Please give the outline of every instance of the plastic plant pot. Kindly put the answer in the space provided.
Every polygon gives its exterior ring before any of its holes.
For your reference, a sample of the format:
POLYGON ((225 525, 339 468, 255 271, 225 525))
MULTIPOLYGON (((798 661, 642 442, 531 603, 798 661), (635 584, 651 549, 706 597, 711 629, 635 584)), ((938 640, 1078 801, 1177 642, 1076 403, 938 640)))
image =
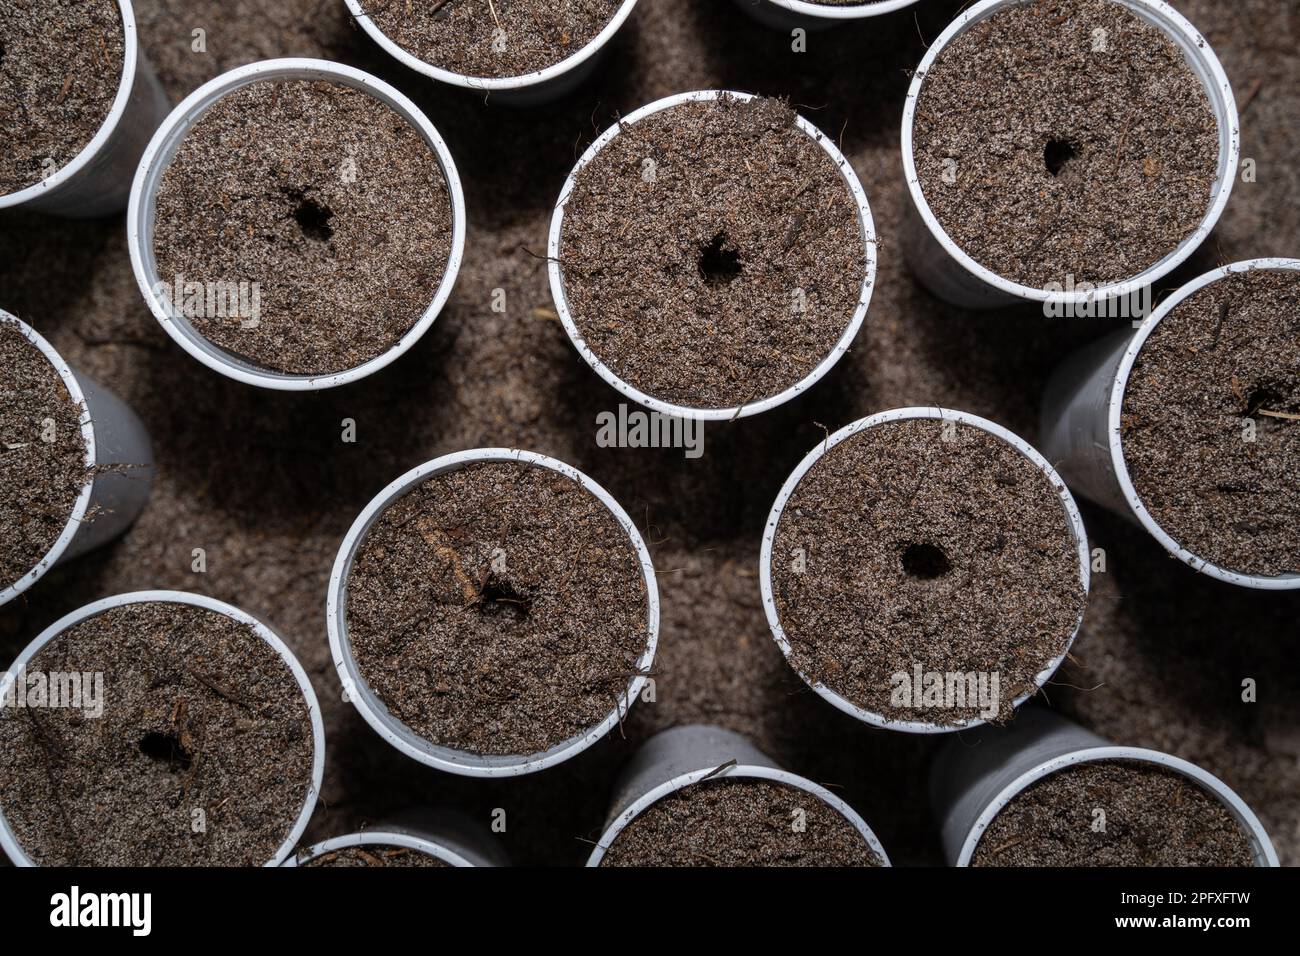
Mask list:
POLYGON ((1174 556, 1197 571, 1228 583, 1257 589, 1280 590, 1300 588, 1300 573, 1271 576, 1244 574, 1211 563, 1186 550, 1161 527, 1142 502, 1130 478, 1122 446, 1121 419, 1125 389, 1138 352, 1163 318, 1190 295, 1230 274, 1260 269, 1300 270, 1300 259, 1262 258, 1227 265, 1196 278, 1173 293, 1134 331, 1125 329, 1098 340, 1065 361, 1050 378, 1042 404, 1042 429, 1044 450, 1057 465, 1070 486, 1098 504, 1140 525, 1174 556))
POLYGON ((540 454, 517 449, 485 448, 453 453, 418 466, 392 482, 369 503, 352 524, 340 548, 330 576, 326 612, 331 654, 347 696, 364 719, 382 738, 407 756, 436 769, 470 777, 502 777, 529 774, 563 762, 591 747, 624 719, 632 703, 646 685, 656 649, 659 629, 659 597, 653 564, 645 542, 625 511, 604 488, 573 466, 540 454), (367 533, 388 506, 431 478, 483 462, 505 462, 549 469, 574 481, 603 504, 622 527, 639 559, 647 594, 647 642, 634 667, 635 676, 630 678, 615 707, 596 725, 542 752, 522 755, 482 755, 436 744, 417 734, 394 716, 364 680, 355 660, 348 632, 347 611, 347 585, 356 554, 367 533))
MULTIPOLYGON (((47 644, 75 625, 117 607, 140 603, 166 603, 186 605, 217 613, 249 627, 274 650, 290 670, 302 693, 311 720, 313 743, 312 781, 289 834, 265 866, 279 866, 293 851, 306 827, 314 808, 322 785, 325 754, 324 728, 317 698, 305 671, 293 653, 267 625, 236 607, 203 595, 169 590, 153 590, 127 593, 93 602, 63 617, 47 628, 23 650, 7 672, 0 674, 0 698, 4 697, 17 676, 47 644)), ((15 865, 28 867, 37 865, 19 845, 0 804, 0 848, 15 865)))
POLYGON ((389 55, 410 69, 436 81, 486 95, 490 102, 497 102, 514 107, 531 107, 558 99, 577 89, 593 74, 607 50, 607 46, 635 8, 637 0, 625 0, 604 28, 585 46, 559 62, 539 70, 512 77, 472 77, 450 71, 419 59, 384 33, 363 10, 362 0, 345 0, 350 14, 375 43, 389 55))
POLYGON ((169 103, 140 45, 131 0, 118 0, 124 33, 124 66, 118 91, 108 114, 93 138, 69 163, 40 182, 13 193, 0 196, 0 209, 15 207, 71 218, 97 217, 117 212, 126 207, 136 165, 150 138, 168 111, 169 103))
POLYGON ((153 456, 148 432, 133 411, 119 397, 70 367, 57 351, 34 329, 0 309, 0 323, 10 323, 49 360, 73 402, 80 410, 80 426, 86 449, 87 480, 75 502, 64 529, 50 549, 33 568, 15 582, 0 582, 0 607, 34 585, 54 566, 83 554, 116 538, 132 524, 149 499, 153 476, 153 456))
POLYGON ((281 867, 303 867, 324 854, 356 847, 403 848, 425 854, 453 867, 489 867, 509 865, 507 858, 490 835, 462 814, 413 814, 412 822, 396 821, 368 830, 332 838, 303 849, 285 859, 281 867))
POLYGON ((1240 148, 1238 115, 1229 79, 1207 41, 1185 18, 1161 0, 1114 0, 1159 29, 1182 51, 1191 70, 1201 82, 1218 125, 1219 151, 1216 178, 1207 208, 1197 228, 1171 252, 1135 276, 1091 288, 1057 291, 1018 284, 982 266, 952 240, 934 215, 923 194, 913 154, 913 127, 917 105, 926 75, 947 45, 975 24, 1024 0, 981 0, 958 16, 928 49, 914 75, 906 99, 902 122, 902 160, 911 202, 906 204, 902 243, 912 272, 933 294, 951 304, 972 309, 989 309, 1028 302, 1049 304, 1069 315, 1073 309, 1088 314, 1110 300, 1133 298, 1185 261, 1211 232, 1226 204, 1237 172, 1240 148))
MULTIPOLYGON (((836 445, 863 430, 886 423, 912 419, 930 419, 957 422, 980 429, 1008 443, 1034 464, 1056 490, 1072 531, 1079 557, 1079 574, 1085 597, 1090 587, 1090 555, 1087 536, 1078 507, 1064 482, 1044 457, 1020 437, 993 422, 968 413, 936 407, 909 407, 879 413, 852 423, 834 433, 810 452, 794 470, 781 489, 767 519, 760 553, 760 586, 764 608, 773 637, 793 669, 792 648, 779 619, 772 577, 773 550, 776 531, 785 507, 802 478, 836 445)), ((947 733, 983 725, 986 720, 975 718, 956 724, 943 725, 920 721, 892 720, 863 708, 794 668, 804 682, 820 696, 838 709, 869 725, 883 729, 921 734, 947 733)), ((1013 707, 1018 707, 1049 680, 1066 657, 1082 623, 1082 615, 1060 654, 1053 658, 1036 676, 1034 689, 1013 700, 1013 707)))
POLYGON ((557 313, 569 338, 585 362, 603 379, 622 394, 650 410, 674 417, 704 421, 724 421, 755 415, 781 405, 808 390, 832 369, 852 344, 865 318, 874 285, 877 260, 874 222, 864 189, 848 161, 830 139, 801 116, 796 116, 797 126, 823 149, 838 169, 857 207, 862 239, 865 269, 858 303, 836 344, 806 377, 776 394, 741 406, 703 409, 680 405, 653 397, 619 378, 586 343, 570 312, 560 260, 565 209, 579 175, 601 150, 624 130, 644 118, 686 103, 716 100, 724 96, 743 101, 753 99, 755 95, 730 91, 713 90, 683 93, 670 96, 638 109, 608 129, 587 149, 567 178, 556 204, 552 219, 548 244, 548 267, 551 290, 557 313))
POLYGON ((616 784, 607 826, 587 862, 588 867, 598 866, 621 832, 641 813, 662 798, 706 779, 751 779, 772 781, 804 791, 832 808, 848 821, 885 866, 891 865, 884 849, 868 825, 853 808, 822 786, 782 769, 742 735, 714 726, 697 724, 673 728, 653 736, 640 748, 620 774, 616 784), (734 765, 722 767, 732 760, 734 765))
POLYGON ((1056 771, 1085 762, 1122 760, 1147 763, 1181 774, 1211 794, 1226 807, 1248 837, 1257 866, 1278 867, 1278 857, 1260 821, 1239 796, 1217 778, 1192 763, 1155 750, 1115 745, 1044 708, 1026 708, 1008 728, 989 728, 951 740, 941 749, 931 772, 931 794, 946 859, 950 865, 967 867, 985 830, 1004 807, 1030 785, 1056 771))
POLYGON ((465 199, 454 160, 437 130, 413 102, 386 82, 346 65, 316 59, 290 58, 257 62, 229 71, 198 88, 166 118, 143 155, 132 186, 127 221, 129 252, 136 280, 151 310, 171 338, 203 365, 241 383, 277 390, 292 391, 323 390, 358 381, 384 368, 404 354, 429 330, 451 294, 463 257, 466 231, 465 199), (211 106, 228 94, 254 83, 291 80, 325 81, 357 89, 385 104, 419 133, 435 157, 445 181, 452 212, 452 248, 442 280, 430 305, 416 322, 388 351, 344 372, 314 375, 282 373, 263 368, 213 344, 196 331, 188 319, 157 291, 160 283, 154 247, 157 195, 162 179, 185 135, 211 106))
POLYGON ((919 0, 880 0, 843 5, 829 5, 799 0, 734 0, 737 4, 759 22, 778 29, 789 30, 800 28, 807 30, 820 30, 844 23, 885 14, 911 6, 919 0))

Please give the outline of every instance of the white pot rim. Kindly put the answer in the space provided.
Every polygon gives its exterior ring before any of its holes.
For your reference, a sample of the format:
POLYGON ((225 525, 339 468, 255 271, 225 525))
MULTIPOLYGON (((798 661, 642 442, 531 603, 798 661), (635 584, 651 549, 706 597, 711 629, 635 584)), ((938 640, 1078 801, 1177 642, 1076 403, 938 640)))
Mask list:
POLYGON ((94 485, 93 469, 97 460, 97 451, 94 425, 89 408, 79 383, 70 366, 50 343, 33 328, 12 314, 0 309, 0 323, 13 324, 26 339, 41 352, 53 367, 69 395, 71 402, 78 408, 81 433, 86 449, 85 458, 87 477, 72 507, 68 521, 51 547, 28 572, 11 584, 0 588, 0 607, 35 585, 62 557, 86 520, 94 485))
POLYGON ((16 207, 50 193, 72 179, 93 161, 116 130, 125 113, 133 91, 138 61, 140 56, 137 30, 131 0, 117 0, 124 34, 124 55, 122 76, 111 108, 93 137, 69 163, 41 181, 12 193, 0 195, 0 209, 16 207))
POLYGON ((1067 767, 1090 762, 1130 761, 1153 764, 1178 773, 1190 779, 1220 801, 1229 811, 1251 842, 1257 866, 1278 867, 1279 863, 1276 852, 1263 826, 1248 805, 1230 788, 1215 776, 1188 761, 1158 751, 1135 747, 1109 745, 1077 749, 1042 762, 1019 776, 1008 784, 989 802, 972 826, 961 849, 956 866, 968 867, 980 840, 988 827, 1001 810, 1025 789, 1037 781, 1067 767))
POLYGON ((784 508, 802 479, 830 449, 863 430, 891 422, 918 419, 954 421, 979 429, 1009 444, 1035 465, 1056 490, 1074 537, 1079 560, 1079 575, 1085 598, 1085 606, 1059 655, 1050 660, 1036 676, 1034 689, 1018 696, 1011 705, 1017 708, 1046 684, 1067 656, 1081 628, 1086 610, 1086 598, 1090 590, 1090 553, 1087 536, 1077 504, 1064 482, 1043 456, 1020 437, 996 423, 969 413, 933 406, 913 406, 881 412, 846 425, 831 435, 807 454, 784 483, 768 515, 762 541, 760 560, 760 587, 764 609, 772 635, 787 662, 807 686, 838 709, 869 725, 882 729, 920 734, 950 733, 983 725, 988 722, 979 717, 951 725, 909 720, 892 720, 852 702, 820 682, 814 681, 796 667, 791 659, 792 648, 780 622, 772 581, 774 539, 784 508))
POLYGON ((796 113, 796 125, 825 151, 838 170, 857 210, 864 248, 865 269, 857 305, 836 344, 806 376, 778 393, 744 405, 721 408, 694 408, 656 398, 627 383, 611 370, 586 343, 573 318, 568 305, 560 259, 565 208, 579 176, 596 155, 625 128, 646 117, 686 103, 717 100, 725 95, 746 102, 756 95, 722 89, 676 94, 643 106, 610 127, 587 149, 569 174, 554 208, 548 242, 548 271, 553 300, 566 333, 583 360, 603 379, 622 394, 644 407, 668 416, 703 421, 731 420, 757 414, 785 403, 812 387, 833 368, 851 346, 864 321, 874 287, 877 263, 875 226, 865 192, 851 165, 834 143, 812 124, 796 113))
POLYGON ((808 779, 778 768, 756 765, 740 764, 721 769, 703 768, 678 775, 656 786, 640 796, 608 825, 589 857, 586 866, 597 867, 622 831, 639 815, 662 798, 706 779, 761 779, 787 785, 808 793, 832 808, 848 821, 877 855, 884 867, 892 865, 881 843, 866 822, 849 804, 823 787, 808 779))
POLYGON ((471 867, 475 864, 459 853, 435 841, 411 834, 393 830, 377 829, 337 836, 315 844, 295 854, 290 854, 280 865, 284 867, 302 867, 319 857, 329 853, 351 848, 372 846, 406 848, 437 859, 454 867, 471 867))
POLYGON ((858 19, 880 15, 895 11, 915 4, 919 0, 875 0, 875 2, 860 2, 856 4, 831 6, 809 2, 805 0, 757 0, 791 12, 810 17, 831 20, 841 20, 858 19))
MULTIPOLYGON (((319 704, 307 674, 291 650, 266 624, 235 606, 201 594, 171 590, 144 590, 117 595, 92 602, 64 616, 42 631, 20 654, 8 671, 0 675, 0 698, 4 697, 17 672, 21 670, 49 643, 71 627, 116 607, 141 603, 168 603, 192 606, 217 613, 249 627, 274 650, 293 675, 301 691, 309 714, 313 737, 312 777, 303 804, 291 829, 274 856, 263 866, 278 866, 294 849, 306 828, 322 787, 325 752, 324 728, 319 704)), ((36 866, 18 843, 0 806, 0 849, 18 866, 36 866)))
POLYGON ((241 383, 280 391, 314 391, 337 387, 368 377, 403 356, 432 326, 450 296, 463 260, 466 237, 466 205, 462 186, 452 154, 427 116, 405 95, 377 77, 343 64, 311 58, 281 58, 261 61, 233 69, 200 86, 168 115, 146 148, 132 184, 127 219, 129 253, 135 277, 148 306, 169 336, 194 358, 212 370, 241 383), (413 128, 427 144, 442 172, 452 215, 451 249, 442 279, 430 305, 406 333, 386 351, 354 368, 334 373, 306 375, 276 372, 258 367, 211 343, 157 294, 155 286, 159 281, 153 249, 153 233, 157 187, 181 142, 204 112, 225 95, 257 82, 298 79, 325 80, 365 92, 389 108, 413 128))
POLYGON ((390 745, 422 764, 455 774, 474 777, 503 777, 532 773, 568 760, 592 746, 625 718, 633 702, 647 684, 659 637, 660 603, 655 573, 647 545, 626 512, 602 486, 573 466, 539 453, 507 448, 477 448, 449 454, 419 465, 394 480, 369 502, 354 521, 341 544, 331 572, 326 608, 329 642, 336 669, 348 697, 366 722, 390 745), (637 556, 646 588, 647 612, 647 641, 623 693, 607 716, 591 728, 542 752, 525 755, 483 755, 435 744, 415 733, 391 713, 364 681, 355 661, 347 632, 345 590, 357 549, 374 523, 391 504, 430 478, 482 462, 503 462, 547 468, 576 482, 605 506, 627 535, 637 556))
POLYGON ((1099 284, 1084 290, 1056 291, 1032 287, 1008 280, 977 262, 951 238, 935 216, 923 194, 914 160, 913 133, 915 113, 924 79, 937 58, 950 41, 976 23, 1008 7, 1024 4, 1029 0, 981 0, 961 13, 932 43, 915 72, 907 94, 902 122, 901 149, 906 182, 912 202, 930 234, 964 270, 992 288, 1021 300, 1079 306, 1133 295, 1160 279, 1185 261, 1212 231, 1226 205, 1234 183, 1240 155, 1240 127, 1231 83, 1209 44, 1188 20, 1162 0, 1115 0, 1163 31, 1189 58, 1194 57, 1197 74, 1218 121, 1220 142, 1217 180, 1204 215, 1196 229, 1170 253, 1135 276, 1116 282, 1099 284))
POLYGON ((475 77, 457 73, 437 66, 420 59, 398 44, 382 31, 364 11, 360 0, 344 0, 351 16, 383 51, 410 69, 438 81, 473 91, 488 93, 525 90, 559 78, 592 58, 612 39, 635 8, 638 0, 625 0, 604 28, 584 46, 567 57, 542 69, 511 77, 475 77))
POLYGON ((1140 523, 1169 553, 1197 571, 1226 583, 1263 590, 1284 590, 1300 588, 1300 574, 1295 573, 1272 576, 1247 574, 1228 569, 1199 557, 1183 547, 1159 524, 1141 500, 1132 481, 1123 452, 1121 420, 1124 395, 1132 368, 1142 347, 1161 321, 1182 302, 1204 287, 1232 274, 1260 270, 1300 271, 1300 259, 1271 257, 1245 260, 1217 268, 1190 281, 1167 298, 1142 323, 1130 341, 1122 357, 1111 388, 1107 412, 1107 423, 1111 464, 1122 494, 1130 510, 1140 523))

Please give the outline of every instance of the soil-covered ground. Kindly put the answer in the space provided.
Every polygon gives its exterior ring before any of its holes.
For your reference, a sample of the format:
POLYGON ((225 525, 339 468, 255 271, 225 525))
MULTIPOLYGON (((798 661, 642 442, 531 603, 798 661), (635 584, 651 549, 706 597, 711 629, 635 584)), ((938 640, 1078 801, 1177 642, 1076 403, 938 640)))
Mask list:
MULTIPOLYGON (((790 36, 755 24, 729 2, 642 0, 592 83, 557 105, 521 113, 446 89, 386 62, 333 0, 136 0, 143 43, 174 102, 215 74, 252 59, 295 54, 336 58, 382 74, 420 101, 448 142, 464 177, 471 225, 465 264, 450 303, 430 334, 402 360, 364 383, 316 395, 263 392, 208 373, 169 340, 145 307, 130 271, 122 218, 82 224, 10 214, 0 217, 0 306, 30 321, 76 365, 126 397, 152 429, 159 468, 153 499, 135 527, 116 544, 61 568, 0 614, 0 658, 7 660, 55 617, 103 595, 147 587, 191 589, 233 602, 268 621, 298 653, 321 695, 329 743, 324 795, 306 838, 319 841, 415 804, 456 804, 488 824, 494 807, 507 810, 506 848, 518 863, 581 864, 604 823, 609 782, 637 742, 670 724, 706 720, 746 733, 786 767, 829 786, 865 816, 895 864, 941 863, 936 825, 926 808, 926 773, 939 739, 869 730, 812 695, 783 663, 762 615, 757 574, 762 522, 785 476, 824 434, 868 413, 908 404, 941 404, 989 417, 1035 442, 1041 386, 1057 361, 1107 328, 1096 320, 1047 320, 1036 310, 970 315, 937 302, 910 278, 896 240, 906 197, 898 152, 900 118, 910 71, 959 6, 946 0, 808 36, 808 53, 792 53, 790 36), (878 282, 857 345, 822 383, 794 402, 757 417, 705 427, 705 453, 598 448, 596 416, 620 400, 573 351, 553 313, 543 256, 552 204, 575 158, 617 116, 670 93, 713 86, 783 96, 842 145, 866 187, 881 240, 878 282), (656 704, 639 703, 625 726, 573 761, 523 779, 464 780, 423 768, 381 741, 343 699, 327 647, 324 613, 328 569, 356 512, 391 479, 434 455, 480 445, 518 445, 571 461, 609 489, 638 523, 652 547, 664 600, 656 704), (207 549, 207 573, 191 572, 192 548, 207 549), (356 420, 356 443, 342 442, 343 418, 356 420), (506 312, 492 311, 495 289, 505 290, 506 312), (195 30, 204 29, 206 52, 193 52, 195 30)), ((1071 658, 1046 689, 1047 702, 1115 741, 1164 749, 1201 764, 1235 788, 1263 819, 1285 863, 1300 864, 1300 676, 1294 667, 1300 594, 1251 593, 1199 577, 1122 519, 1084 506, 1091 543, 1107 551, 1071 658), (1258 681, 1258 703, 1241 701, 1245 679, 1258 681)), ((1256 182, 1238 182, 1218 229, 1193 259, 1163 284, 1168 289, 1222 262, 1300 251, 1300 5, 1294 0, 1175 0, 1224 60, 1242 111, 1242 156, 1254 159, 1256 182)))

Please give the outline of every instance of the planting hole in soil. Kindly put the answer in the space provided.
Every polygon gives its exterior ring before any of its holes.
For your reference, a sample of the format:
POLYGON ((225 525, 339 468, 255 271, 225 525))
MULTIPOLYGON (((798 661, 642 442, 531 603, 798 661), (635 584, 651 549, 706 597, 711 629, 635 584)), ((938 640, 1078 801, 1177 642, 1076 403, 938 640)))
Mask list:
POLYGON ((732 778, 699 782, 664 795, 640 813, 619 833, 600 861, 600 866, 881 866, 881 860, 853 824, 831 806, 800 788, 761 779, 732 778))
POLYGON ((50 173, 66 166, 88 145, 108 117, 121 84, 125 60, 125 36, 118 0, 43 0, 39 3, 0 0, 0 140, 5 144, 0 156, 0 197, 37 184, 50 173))
POLYGON ((1122 460, 1140 500, 1157 524, 1182 547, 1204 561, 1243 574, 1270 576, 1300 572, 1300 383, 1300 270, 1257 269, 1230 273, 1193 292, 1156 323, 1138 351, 1123 391, 1121 423, 1122 460))
POLYGON ((314 731, 309 705, 292 669, 252 625, 202 607, 165 600, 114 605, 59 632, 14 674, 26 705, 0 707, 0 811, 22 851, 37 865, 196 866, 262 865, 273 859, 288 840, 313 788, 314 731), (32 680, 43 675, 52 689, 59 675, 79 675, 80 697, 37 707, 32 680))
POLYGON ((1015 796, 998 812, 979 840, 971 860, 971 866, 1119 866, 1132 867, 1253 866, 1255 861, 1248 835, 1219 798, 1183 774, 1151 764, 1128 760, 1095 760, 1069 765, 1037 780, 1015 796))
POLYGON ((351 370, 391 350, 430 308, 448 270, 453 244, 453 204, 436 154, 413 125, 377 97, 339 82, 298 79, 261 79, 232 90, 208 108, 182 138, 157 188, 154 241, 158 275, 176 310, 203 337, 226 352, 268 371, 299 375, 323 375, 351 370), (237 296, 221 297, 221 289, 237 291, 237 296), (207 292, 191 298, 192 287, 207 292))
POLYGON ((54 364, 25 336, 17 324, 0 317, 0 591, 17 583, 51 551, 71 520, 76 503, 88 480, 87 445, 81 427, 82 408, 75 404, 54 364))
POLYGON ((480 78, 507 78, 537 72, 571 57, 596 38, 617 13, 624 0, 511 0, 491 8, 478 0, 446 0, 442 3, 405 3, 392 0, 363 0, 361 7, 380 30, 396 44, 421 61, 459 75, 480 78))
POLYGON ((1005 7, 968 27, 945 45, 923 77, 913 125, 913 155, 921 190, 940 226, 964 253, 997 275, 1024 286, 1041 288, 1050 283, 1112 283, 1136 276, 1173 253, 1195 231, 1209 211, 1219 163, 1219 129, 1206 91, 1179 48, 1162 30, 1114 0, 1039 0, 1005 7), (1044 129, 1056 134, 1044 141, 1044 129))
POLYGON ((361 678, 396 721, 432 744, 476 755, 535 755, 599 726, 620 703, 649 640, 647 590, 640 559, 627 531, 602 501, 573 479, 549 468, 510 461, 477 462, 431 477, 386 506, 359 542, 346 585, 347 638, 361 678))
POLYGON ((771 595, 792 666, 812 685, 822 685, 876 722, 907 721, 948 728, 976 720, 1005 721, 1063 656, 1081 621, 1087 594, 1074 515, 1066 506, 1059 481, 1008 440, 967 421, 890 415, 895 416, 858 427, 814 459, 783 503, 771 543, 771 595), (986 699, 922 700, 922 687, 899 699, 900 674, 911 689, 918 673, 982 680, 986 699))
POLYGON ((563 220, 554 236, 560 273, 552 273, 553 291, 580 339, 606 371, 650 398, 679 408, 717 410, 747 406, 786 392, 810 377, 861 320, 874 267, 857 198, 836 160, 783 100, 722 95, 685 101, 628 120, 578 167, 559 213, 563 220))

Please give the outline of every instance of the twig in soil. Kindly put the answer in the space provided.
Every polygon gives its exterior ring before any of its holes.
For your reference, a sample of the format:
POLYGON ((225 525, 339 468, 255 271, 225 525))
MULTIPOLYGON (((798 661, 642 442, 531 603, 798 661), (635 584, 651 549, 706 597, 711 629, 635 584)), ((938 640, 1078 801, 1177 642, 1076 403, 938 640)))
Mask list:
POLYGON ((1300 421, 1300 414, 1277 411, 1262 408, 1257 410, 1257 414, 1272 418, 1300 421))
POLYGON ((240 698, 230 690, 219 685, 216 681, 193 668, 187 666, 186 671, 200 683, 207 687, 219 696, 236 705, 251 711, 255 709, 252 704, 240 698))

